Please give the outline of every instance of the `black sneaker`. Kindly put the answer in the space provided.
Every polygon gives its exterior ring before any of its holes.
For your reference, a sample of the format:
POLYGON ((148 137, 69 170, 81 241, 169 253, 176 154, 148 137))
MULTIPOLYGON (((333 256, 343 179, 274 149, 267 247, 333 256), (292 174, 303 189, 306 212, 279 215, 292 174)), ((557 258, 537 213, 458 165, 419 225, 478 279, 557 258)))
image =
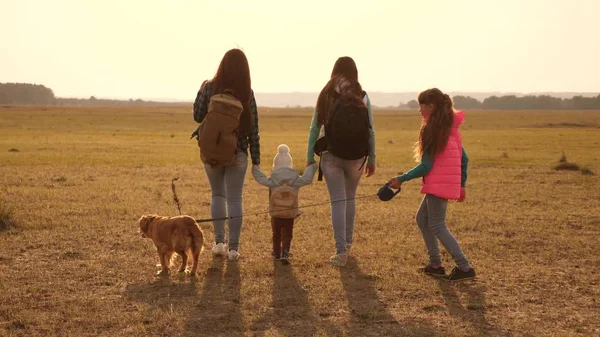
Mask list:
POLYGON ((280 260, 284 266, 290 264, 289 257, 289 253, 285 250, 284 249, 281 255, 280 260))
POLYGON ((444 277, 445 280, 452 281, 456 281, 467 280, 475 278, 476 276, 475 270, 472 268, 465 272, 457 267, 454 267, 452 271, 448 276, 444 277))
POLYGON ((428 275, 439 277, 441 277, 445 276, 445 269, 441 266, 437 268, 433 268, 431 265, 427 265, 427 266, 420 268, 419 267, 419 271, 428 275))

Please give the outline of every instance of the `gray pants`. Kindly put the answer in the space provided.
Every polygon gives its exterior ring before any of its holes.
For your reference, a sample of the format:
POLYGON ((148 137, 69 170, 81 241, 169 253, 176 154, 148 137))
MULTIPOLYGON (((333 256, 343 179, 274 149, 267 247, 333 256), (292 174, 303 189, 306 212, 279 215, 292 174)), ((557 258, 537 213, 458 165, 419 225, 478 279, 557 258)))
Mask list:
MULTIPOLYGON (((204 165, 205 170, 210 184, 212 193, 211 210, 211 216, 214 218, 222 218, 230 216, 238 217, 228 221, 229 233, 228 249, 238 250, 242 223, 242 205, 244 180, 248 164, 248 158, 246 154, 242 152, 238 152, 233 164, 226 167, 218 166, 212 167, 208 165, 204 165)), ((225 221, 213 221, 215 240, 216 243, 225 243, 225 221)))
POLYGON ((457 241, 447 228, 446 223, 447 200, 430 194, 426 194, 416 215, 416 221, 422 233, 429 256, 429 263, 436 266, 441 264, 441 258, 437 239, 441 242, 444 247, 453 258, 457 266, 461 269, 465 270, 471 267, 466 257, 463 253, 457 241))
POLYGON ((344 160, 327 152, 322 155, 321 166, 332 204, 331 209, 332 223, 336 248, 336 254, 347 253, 346 245, 353 243, 353 237, 356 205, 355 200, 356 192, 362 173, 361 166, 364 162, 364 159, 354 160, 344 160))

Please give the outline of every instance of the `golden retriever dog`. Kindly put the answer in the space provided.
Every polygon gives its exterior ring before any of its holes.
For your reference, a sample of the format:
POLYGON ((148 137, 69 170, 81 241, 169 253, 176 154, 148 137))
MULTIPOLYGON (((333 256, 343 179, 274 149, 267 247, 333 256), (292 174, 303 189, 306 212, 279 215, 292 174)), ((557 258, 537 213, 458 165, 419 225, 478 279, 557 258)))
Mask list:
POLYGON ((191 272, 191 276, 196 276, 199 255, 202 253, 204 237, 200 228, 194 219, 189 216, 164 217, 156 215, 144 215, 139 220, 139 226, 142 237, 152 239, 157 249, 162 269, 157 275, 168 275, 173 253, 176 253, 182 257, 182 264, 178 271, 182 273, 186 271, 188 260, 188 254, 190 254, 193 261, 191 272))

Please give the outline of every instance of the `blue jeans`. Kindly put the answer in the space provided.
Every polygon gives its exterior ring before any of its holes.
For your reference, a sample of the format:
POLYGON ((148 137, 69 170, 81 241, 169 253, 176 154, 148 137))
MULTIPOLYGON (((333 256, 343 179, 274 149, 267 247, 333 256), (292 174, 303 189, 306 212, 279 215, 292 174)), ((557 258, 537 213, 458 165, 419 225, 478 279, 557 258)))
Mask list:
POLYGON ((356 205, 355 200, 358 184, 362 174, 361 166, 364 162, 364 158, 356 160, 346 160, 335 156, 330 153, 326 152, 322 154, 321 163, 322 172, 329 192, 331 203, 331 213, 334 236, 336 248, 336 254, 347 253, 346 244, 352 244, 353 239, 356 205))
POLYGON ((420 229, 428 251, 429 257, 429 263, 432 265, 441 265, 441 258, 438 243, 438 239, 453 258, 457 266, 461 269, 466 270, 470 268, 469 261, 463 253, 457 241, 447 228, 446 223, 447 200, 430 194, 426 194, 416 215, 416 221, 420 229))
MULTIPOLYGON (((211 208, 211 215, 213 218, 236 217, 236 218, 228 220, 229 234, 229 240, 228 245, 230 250, 238 250, 242 224, 242 210, 243 189, 246 172, 248 164, 248 156, 243 152, 238 152, 234 162, 228 167, 204 165, 204 166, 211 188, 212 193, 211 208)), ((225 243, 225 220, 218 221, 213 221, 215 240, 216 243, 225 243)))

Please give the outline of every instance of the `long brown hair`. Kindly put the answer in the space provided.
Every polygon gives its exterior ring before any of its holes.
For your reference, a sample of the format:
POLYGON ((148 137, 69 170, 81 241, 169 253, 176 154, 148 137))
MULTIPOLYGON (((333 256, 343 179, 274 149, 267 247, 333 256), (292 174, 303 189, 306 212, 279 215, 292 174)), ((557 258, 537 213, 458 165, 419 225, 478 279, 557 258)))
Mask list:
POLYGON ((454 114, 453 103, 450 97, 437 88, 432 88, 424 91, 419 94, 418 99, 419 104, 431 104, 435 107, 430 115, 424 117, 420 128, 419 139, 415 147, 415 158, 419 161, 426 152, 432 155, 437 154, 443 150, 447 144, 454 119, 454 114))
POLYGON ((248 135, 253 125, 254 119, 252 113, 250 101, 252 96, 251 91, 251 80, 248 61, 243 51, 239 49, 231 49, 224 54, 217 71, 214 77, 211 81, 213 86, 212 90, 212 94, 222 94, 227 90, 231 90, 236 98, 242 102, 243 106, 243 111, 240 118, 240 122, 238 131, 239 135, 248 135))
POLYGON ((328 120, 330 110, 336 98, 341 95, 344 95, 356 100, 361 101, 364 93, 358 79, 358 73, 356 65, 354 61, 351 57, 345 56, 337 59, 333 68, 330 79, 321 91, 318 97, 316 108, 318 114, 317 118, 320 125, 324 125, 328 120), (339 94, 336 90, 336 86, 340 86, 341 83, 347 84, 339 94))

